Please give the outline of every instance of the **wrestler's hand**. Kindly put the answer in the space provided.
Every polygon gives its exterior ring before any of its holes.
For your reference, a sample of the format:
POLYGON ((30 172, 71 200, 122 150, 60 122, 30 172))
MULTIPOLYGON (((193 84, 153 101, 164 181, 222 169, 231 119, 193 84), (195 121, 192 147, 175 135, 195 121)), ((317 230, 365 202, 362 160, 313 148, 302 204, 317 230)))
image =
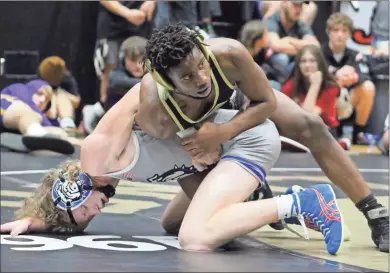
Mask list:
POLYGON ((186 151, 190 153, 193 158, 197 157, 202 157, 209 154, 215 153, 221 150, 221 146, 224 141, 220 132, 219 127, 220 125, 209 122, 205 122, 195 133, 189 136, 182 138, 181 143, 186 151))
POLYGON ((29 230, 29 228, 32 223, 32 219, 30 218, 23 218, 23 219, 7 223, 1 225, 0 228, 1 233, 10 233, 11 236, 14 236, 25 233, 29 230))
POLYGON ((208 167, 208 165, 201 163, 198 162, 194 159, 192 159, 192 163, 195 168, 200 172, 201 172, 207 169, 208 167))
POLYGON ((220 145, 218 149, 213 152, 205 154, 201 153, 194 157, 192 157, 192 161, 203 165, 212 165, 217 163, 220 159, 222 151, 222 147, 220 145))

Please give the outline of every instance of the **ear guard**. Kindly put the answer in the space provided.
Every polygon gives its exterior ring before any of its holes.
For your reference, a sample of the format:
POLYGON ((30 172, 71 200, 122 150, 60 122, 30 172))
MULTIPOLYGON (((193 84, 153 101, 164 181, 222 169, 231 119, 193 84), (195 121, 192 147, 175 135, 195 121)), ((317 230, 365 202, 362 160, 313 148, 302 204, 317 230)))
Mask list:
POLYGON ((69 181, 67 173, 59 177, 54 184, 52 188, 52 199, 56 207, 67 212, 72 223, 76 226, 78 226, 73 216, 72 211, 81 206, 88 198, 92 194, 92 190, 97 190, 105 194, 109 198, 115 195, 115 188, 111 185, 107 185, 103 187, 97 187, 93 186, 92 182, 89 176, 85 173, 79 172, 75 180, 69 181))
POLYGON ((156 82, 157 82, 161 85, 166 89, 170 91, 173 91, 175 88, 170 84, 168 82, 164 77, 153 68, 152 68, 150 60, 148 59, 145 64, 147 69, 150 73, 156 82))
MULTIPOLYGON (((174 91, 175 89, 175 87, 168 82, 170 81, 167 80, 152 67, 150 59, 146 60, 145 65, 147 69, 150 73, 156 82, 157 82, 169 91, 174 91)), ((199 47, 206 58, 207 60, 209 56, 208 49, 202 44, 203 38, 203 37, 200 33, 200 36, 197 37, 197 39, 199 43, 199 47)), ((188 28, 186 29, 190 32, 194 32, 193 31, 188 28)))

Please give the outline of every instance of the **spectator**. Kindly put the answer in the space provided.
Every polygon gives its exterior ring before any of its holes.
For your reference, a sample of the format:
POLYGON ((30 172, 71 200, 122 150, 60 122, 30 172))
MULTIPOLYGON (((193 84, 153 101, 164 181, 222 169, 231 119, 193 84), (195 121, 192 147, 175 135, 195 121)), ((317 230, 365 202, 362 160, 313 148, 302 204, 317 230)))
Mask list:
POLYGON ((120 61, 118 67, 109 74, 109 83, 107 91, 107 98, 103 106, 99 101, 94 105, 89 105, 83 108, 83 116, 84 126, 86 133, 90 134, 100 118, 116 103, 136 84, 140 82, 144 72, 141 62, 146 46, 147 39, 139 36, 134 36, 125 40, 122 44, 120 50, 120 61))
POLYGON ((212 24, 213 17, 217 17, 222 15, 222 14, 219 1, 197 1, 197 3, 198 19, 203 23, 202 28, 207 34, 209 38, 214 38, 217 36, 215 32, 214 28, 212 24))
POLYGON ((306 45, 298 53, 295 60, 295 65, 292 73, 287 81, 282 85, 282 92, 286 95, 291 98, 305 110, 314 114, 320 115, 324 122, 329 128, 332 135, 337 138, 337 132, 336 128, 340 125, 337 119, 337 110, 336 108, 337 100, 340 90, 335 78, 327 71, 327 65, 324 57, 321 51, 321 48, 315 45, 306 45))
MULTIPOLYGON (((300 16, 300 21, 301 21, 305 24, 311 26, 313 23, 316 17, 317 13, 317 6, 315 2, 313 1, 304 1, 303 7, 302 8, 302 12, 300 16)), ((276 12, 279 12, 280 10, 281 5, 281 1, 266 1, 258 0, 258 6, 262 19, 266 19, 268 18, 276 12)))
POLYGON ((267 26, 265 22, 258 20, 253 20, 248 22, 241 28, 239 40, 244 44, 253 57, 255 61, 263 70, 269 80, 272 87, 277 90, 280 90, 281 86, 278 80, 277 71, 273 69, 270 61, 273 51, 269 47, 269 39, 267 26))
MULTIPOLYGON (((66 140, 60 138, 68 135, 62 128, 53 127, 49 119, 45 114, 51 105, 51 100, 53 92, 48 82, 41 80, 32 80, 26 84, 18 83, 7 86, 1 92, 1 109, 0 124, 3 131, 17 132, 21 134, 25 137, 23 143, 29 148, 33 150, 37 148, 68 154, 75 152, 73 146, 66 140)), ((8 142, 9 139, 2 136, 2 145, 8 147, 12 147, 12 141, 8 142)))
POLYGON ((362 54, 347 47, 347 41, 350 37, 353 31, 353 23, 350 17, 340 12, 331 15, 327 21, 327 32, 329 39, 329 43, 322 46, 323 51, 328 64, 328 70, 336 79, 340 87, 350 90, 350 102, 354 109, 356 114, 352 136, 352 140, 353 144, 367 144, 369 143, 365 136, 364 131, 373 106, 375 91, 375 86, 370 79, 368 68, 364 61, 364 58, 362 54))
POLYGON ((195 28, 198 22, 197 4, 196 1, 156 1, 157 5, 157 10, 155 18, 154 23, 155 28, 160 29, 169 24, 175 24, 181 22, 191 29, 195 28))
POLYGON ((78 107, 81 99, 78 90, 78 86, 76 81, 67 68, 64 60, 57 56, 51 56, 46 58, 40 63, 38 71, 38 76, 42 79, 50 84, 54 92, 51 102, 51 108, 49 111, 48 115, 51 119, 53 126, 60 126, 66 129, 72 129, 76 127, 74 120, 75 120, 75 111, 78 107))
POLYGON ((280 11, 276 12, 267 19, 270 43, 270 47, 274 52, 271 58, 272 67, 277 70, 279 74, 284 75, 279 80, 280 82, 284 82, 286 78, 290 73, 293 66, 292 62, 293 58, 304 45, 311 44, 319 45, 319 43, 310 27, 299 20, 302 12, 303 1, 281 1, 280 6, 280 11))
POLYGON ((100 79, 100 100, 103 104, 106 99, 106 94, 110 72, 115 68, 119 60, 118 54, 120 45, 126 38, 137 35, 147 37, 150 35, 156 2, 154 1, 111 1, 101 0, 98 16, 96 50, 95 48, 94 63, 96 72, 100 79))

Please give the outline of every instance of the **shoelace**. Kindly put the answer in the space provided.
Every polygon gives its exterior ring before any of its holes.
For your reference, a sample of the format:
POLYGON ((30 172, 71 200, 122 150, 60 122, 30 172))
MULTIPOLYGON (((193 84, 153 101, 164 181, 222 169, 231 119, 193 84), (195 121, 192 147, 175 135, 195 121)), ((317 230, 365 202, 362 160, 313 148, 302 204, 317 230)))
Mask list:
POLYGON ((282 223, 284 227, 284 228, 301 238, 307 240, 311 239, 309 237, 308 230, 305 223, 305 219, 303 215, 300 214, 296 216, 296 217, 300 223, 303 229, 303 233, 301 234, 288 226, 288 224, 283 220, 282 219, 282 223))
POLYGON ((310 239, 309 236, 308 231, 305 220, 306 219, 315 224, 319 231, 323 234, 325 239, 326 239, 329 234, 329 228, 325 228, 325 226, 323 222, 312 214, 310 214, 303 212, 303 213, 296 216, 296 217, 300 223, 303 229, 303 234, 301 234, 294 230, 290 228, 284 220, 282 222, 284 227, 288 230, 296 235, 301 238, 308 240, 310 239))
POLYGON ((296 217, 303 228, 303 234, 301 234, 290 228, 284 220, 282 220, 282 223, 285 228, 289 231, 301 238, 308 240, 309 240, 309 236, 305 221, 305 213, 298 213, 298 212, 300 209, 300 200, 297 194, 295 193, 296 199, 297 197, 298 209, 294 204, 292 210, 296 216, 292 216, 292 217, 296 217))

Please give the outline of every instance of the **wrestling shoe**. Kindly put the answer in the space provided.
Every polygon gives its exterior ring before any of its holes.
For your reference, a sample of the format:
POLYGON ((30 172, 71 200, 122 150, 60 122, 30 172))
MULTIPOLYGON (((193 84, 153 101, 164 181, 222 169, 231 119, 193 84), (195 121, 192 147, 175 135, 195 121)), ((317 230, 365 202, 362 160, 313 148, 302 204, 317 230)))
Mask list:
MULTIPOLYGON (((282 221, 283 224, 285 228, 286 229, 299 237, 304 239, 309 240, 309 235, 307 229, 311 229, 315 231, 320 232, 320 231, 316 224, 314 223, 309 219, 304 219, 305 225, 306 226, 302 226, 301 224, 297 217, 290 217, 290 218, 283 220, 282 221), (303 234, 298 233, 298 232, 293 229, 292 229, 286 224, 298 225, 303 227, 303 231, 304 229, 303 234)), ((288 188, 285 193, 285 195, 295 193, 297 193, 305 190, 305 189, 298 185, 292 185, 294 186, 288 188)), ((345 223, 343 223, 344 227, 343 228, 344 237, 344 241, 349 241, 351 238, 351 233, 348 227, 345 223)))
POLYGON ((334 255, 340 250, 343 242, 343 218, 337 203, 335 194, 331 186, 327 184, 322 184, 318 185, 315 185, 303 191, 301 191, 292 194, 293 198, 292 217, 284 219, 286 223, 290 222, 292 218, 296 218, 307 232, 306 225, 305 220, 309 220, 309 222, 316 226, 318 230, 323 234, 327 248, 328 253, 334 255))
POLYGON ((389 222, 388 209, 384 207, 377 207, 379 208, 372 209, 365 213, 364 213, 368 222, 368 224, 371 230, 371 237, 375 244, 379 249, 380 251, 389 253, 389 222))
MULTIPOLYGON (((297 217, 292 217, 282 220, 282 223, 287 230, 291 232, 304 239, 309 240, 309 235, 307 229, 308 228, 312 229, 316 231, 320 231, 319 230, 315 223, 313 223, 310 219, 306 218, 304 220, 304 225, 299 221, 297 217), (294 230, 290 228, 287 224, 299 225, 303 227, 303 234, 300 234, 294 230)), ((285 195, 296 193, 303 191, 305 189, 298 185, 293 185, 286 190, 285 195)))
MULTIPOLYGON (((251 195, 248 199, 247 201, 253 201, 265 199, 269 199, 274 197, 270 187, 266 180, 264 183, 260 183, 258 187, 256 189, 251 195)), ((282 230, 286 227, 285 226, 282 221, 280 221, 273 223, 269 224, 270 227, 276 230, 282 230)))
POLYGON ((48 133, 40 137, 27 135, 22 136, 22 142, 30 151, 43 150, 47 150, 63 154, 70 155, 74 153, 75 149, 73 145, 67 140, 57 135, 48 133))

